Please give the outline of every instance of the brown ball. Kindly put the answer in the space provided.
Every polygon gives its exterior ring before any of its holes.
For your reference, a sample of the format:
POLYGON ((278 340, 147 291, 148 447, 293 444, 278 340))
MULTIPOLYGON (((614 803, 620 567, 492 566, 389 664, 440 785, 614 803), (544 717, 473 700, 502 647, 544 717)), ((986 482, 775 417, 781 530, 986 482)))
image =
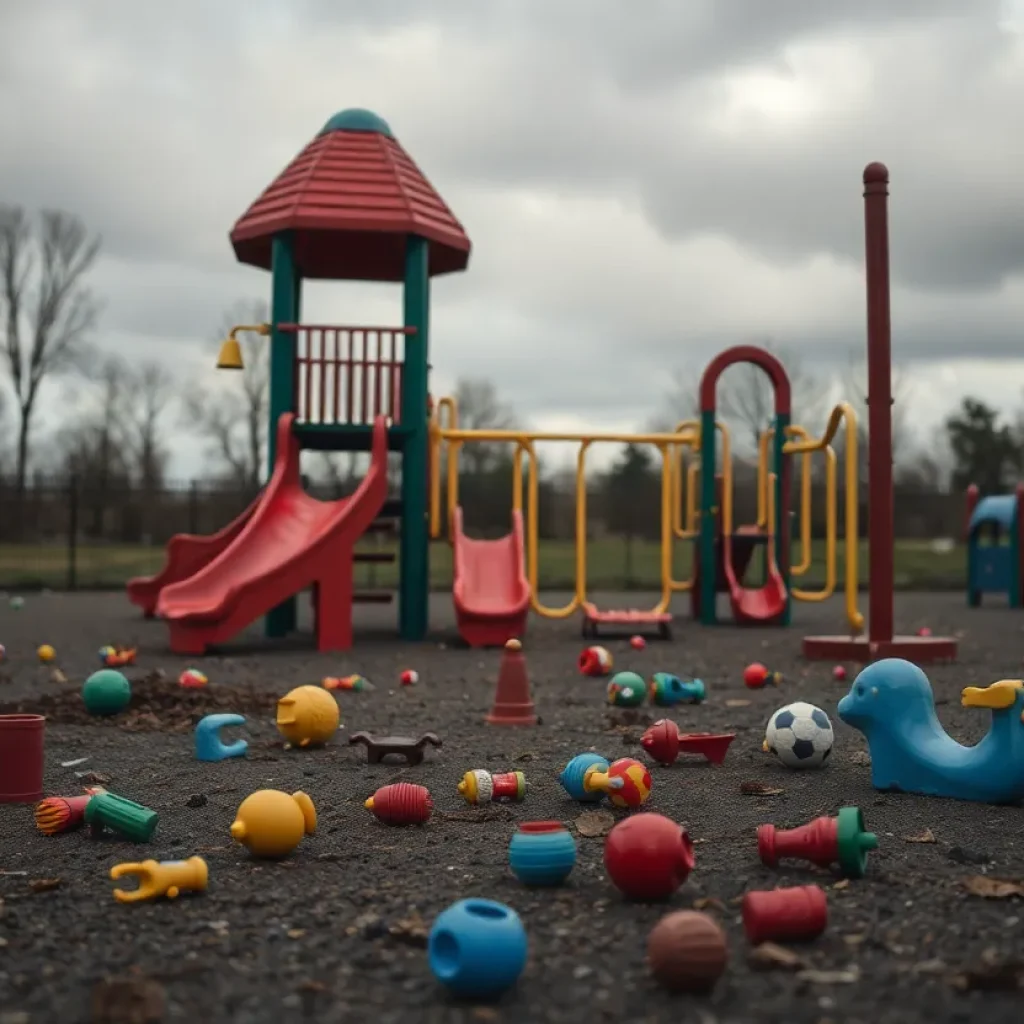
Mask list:
POLYGON ((656 980, 668 989, 678 992, 709 992, 724 972, 728 961, 728 949, 725 934, 716 921, 706 914, 682 909, 662 917, 649 934, 647 950, 650 968, 656 980))

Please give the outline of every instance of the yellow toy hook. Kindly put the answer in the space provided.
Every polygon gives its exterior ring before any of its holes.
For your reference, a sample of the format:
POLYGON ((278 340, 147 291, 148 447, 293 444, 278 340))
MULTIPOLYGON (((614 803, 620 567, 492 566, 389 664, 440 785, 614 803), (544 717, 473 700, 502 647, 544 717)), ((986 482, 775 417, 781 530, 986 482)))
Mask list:
POLYGON ((183 861, 159 862, 151 859, 141 862, 129 862, 116 865, 109 871, 112 881, 131 876, 138 878, 138 887, 133 890, 114 889, 113 894, 116 900, 122 903, 140 902, 163 896, 174 899, 183 891, 206 891, 208 880, 208 866, 202 858, 195 856, 183 861))

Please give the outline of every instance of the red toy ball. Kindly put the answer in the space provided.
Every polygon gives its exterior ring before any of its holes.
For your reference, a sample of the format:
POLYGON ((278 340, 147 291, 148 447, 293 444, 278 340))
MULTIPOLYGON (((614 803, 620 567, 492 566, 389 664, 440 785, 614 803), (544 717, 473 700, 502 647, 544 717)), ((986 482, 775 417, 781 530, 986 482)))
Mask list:
POLYGON ((638 900, 659 900, 669 898, 685 881, 696 863, 693 846, 685 828, 661 814, 647 812, 632 816, 616 825, 607 836, 604 849, 604 864, 610 880, 628 898, 638 900))
POLYGON ((932 636, 932 630, 926 626, 922 627, 918 630, 918 635, 921 637, 928 637, 932 636))
POLYGON ((781 679, 780 673, 771 671, 763 664, 755 662, 747 666, 743 674, 743 680, 746 686, 753 689, 761 688, 769 684, 777 687, 781 679))
POLYGON ((419 680, 419 675, 415 670, 407 669, 400 674, 400 684, 403 686, 411 686, 417 684, 419 680))
POLYGON ((631 647, 635 650, 640 651, 644 650, 646 646, 646 641, 644 637, 639 635, 635 635, 631 637, 629 642, 631 647))
POLYGON ((833 678, 838 681, 844 681, 847 677, 847 672, 844 666, 840 665, 836 665, 833 670, 833 678))

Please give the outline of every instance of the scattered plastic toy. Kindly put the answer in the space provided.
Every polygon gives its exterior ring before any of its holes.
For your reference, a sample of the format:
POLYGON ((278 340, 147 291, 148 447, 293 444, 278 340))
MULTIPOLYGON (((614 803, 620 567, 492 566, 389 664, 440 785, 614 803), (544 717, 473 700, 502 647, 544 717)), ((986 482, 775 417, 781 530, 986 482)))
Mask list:
POLYGON ((83 685, 82 692, 83 701, 88 712, 94 715, 106 716, 118 714, 127 707, 131 699, 131 684, 123 673, 115 669, 101 669, 89 676, 83 685))
POLYGON ((390 755, 403 757, 408 765, 418 765, 424 760, 427 744, 439 749, 443 745, 441 739, 435 734, 430 732, 422 734, 417 740, 410 737, 394 736, 376 737, 371 733, 360 731, 350 736, 348 745, 363 744, 367 750, 367 764, 377 764, 390 755))
POLYGON ((422 824, 428 820, 433 810, 433 801, 427 788, 416 784, 402 782, 387 785, 378 789, 364 804, 365 808, 371 811, 380 822, 393 825, 422 824))
POLYGON ((768 891, 751 891, 744 895, 741 908, 745 933, 751 944, 759 944, 766 941, 805 940, 816 938, 824 932, 828 922, 828 906, 825 892, 819 886, 809 885, 800 887, 780 888, 768 891))
POLYGON ((52 662, 56 657, 56 652, 54 647, 49 644, 42 644, 37 649, 37 656, 39 661, 44 664, 52 662))
POLYGON ((125 877, 137 877, 139 886, 133 890, 113 889, 113 895, 119 903, 134 903, 165 896, 169 899, 175 899, 182 892, 197 892, 206 890, 208 882, 208 868, 206 862, 197 855, 183 861, 171 861, 161 862, 151 859, 136 863, 124 863, 114 866, 110 872, 111 879, 115 881, 125 877))
POLYGON ((401 672, 399 679, 400 685, 404 687, 416 685, 419 681, 419 673, 414 670, 408 669, 401 672))
POLYGON ((613 657, 607 649, 601 646, 590 646, 581 653, 578 659, 578 668, 582 675, 593 677, 601 677, 610 674, 613 666, 613 657))
POLYGON ((244 725, 246 721, 245 717, 237 714, 220 713, 205 716, 197 723, 194 738, 196 758, 201 761, 214 762, 245 755, 248 748, 247 740, 239 738, 226 745, 221 739, 220 730, 226 727, 244 725))
POLYGON ((842 665, 836 665, 833 669, 833 678, 837 681, 845 681, 847 677, 847 673, 846 668, 842 665))
POLYGON ((42 715, 17 713, 0 715, 0 803, 17 803, 34 804, 43 797, 44 755, 46 718, 42 715))
POLYGON ((313 685, 303 685, 292 690, 278 701, 276 721, 278 730, 285 738, 289 747, 296 746, 303 748, 325 744, 335 735, 340 722, 340 710, 336 700, 328 691, 313 685))
POLYGON ((517 639, 509 639, 503 649, 492 709, 486 717, 487 723, 495 725, 536 725, 537 718, 530 692, 530 684, 521 642, 517 639))
POLYGON ((48 797, 38 803, 34 810, 34 818, 37 829, 45 835, 53 835, 74 830, 84 824, 86 808, 93 795, 87 793, 79 796, 64 797, 58 796, 48 797))
POLYGON ((24 598, 19 595, 15 595, 10 598, 10 606, 12 610, 18 611, 24 609, 24 598))
POLYGON ((207 686, 208 682, 208 678, 204 672, 194 668, 187 668, 180 675, 178 681, 180 687, 188 689, 198 689, 207 686))
POLYGON ((527 785, 524 773, 520 771, 493 774, 483 769, 467 771, 457 786, 458 791, 470 805, 480 804, 505 799, 520 803, 525 797, 527 785))
POLYGON ((871 781, 875 788, 996 804, 1015 803, 1024 799, 1024 681, 1003 679, 984 688, 966 687, 961 694, 962 706, 991 709, 991 725, 986 735, 974 746, 962 746, 945 732, 936 716, 931 685, 922 669, 902 659, 883 659, 862 669, 838 707, 839 718, 866 735, 871 758, 871 781))
POLYGON ((605 758, 595 753, 584 753, 575 756, 567 764, 559 776, 559 782, 571 798, 584 803, 595 803, 601 801, 605 795, 603 791, 587 789, 585 783, 587 773, 593 769, 604 772, 608 771, 611 763, 605 758))
POLYGON ((105 667, 116 668, 135 664, 137 648, 126 648, 115 645, 107 645, 100 648, 98 654, 101 664, 105 667))
POLYGON ((341 690, 355 692, 364 692, 373 690, 374 686, 361 675, 354 674, 346 677, 326 677, 322 679, 321 686, 327 690, 341 690))
POLYGON ((509 865, 516 877, 525 885, 550 886, 561 884, 573 870, 577 856, 576 840, 560 821, 533 821, 521 823, 512 838, 509 848, 509 865))
POLYGON ((647 642, 643 636, 639 635, 632 635, 629 641, 631 648, 638 651, 642 651, 646 648, 647 642))
POLYGON ((830 720, 823 710, 806 702, 796 702, 778 709, 769 719, 762 750, 773 754, 787 767, 795 769, 817 768, 822 766, 831 754, 834 742, 834 734, 830 720))
POLYGON ((648 691, 652 704, 665 707, 683 703, 699 704, 705 700, 706 694, 706 688, 702 680, 697 679, 685 681, 674 675, 664 672, 654 672, 648 687, 648 691))
POLYGON ((844 878, 862 879, 867 871, 868 852, 877 848, 879 840, 875 834, 866 831, 862 813, 858 807, 842 807, 835 818, 822 816, 801 827, 781 831, 771 824, 762 824, 757 831, 758 852, 762 863, 774 869, 782 858, 802 859, 821 867, 829 867, 837 863, 844 878))
POLYGON ((596 766, 586 772, 583 784, 585 789, 599 791, 607 794, 610 803, 615 807, 635 809, 645 803, 650 797, 652 785, 650 773, 646 766, 634 759, 626 757, 614 761, 607 769, 603 770, 596 766))
POLYGON ((615 674, 608 684, 606 694, 608 703, 620 707, 635 707, 643 704, 647 693, 647 687, 642 677, 637 673, 630 671, 622 671, 615 674))
POLYGON ((156 812, 139 804, 108 792, 102 792, 93 796, 86 805, 84 813, 85 823, 89 825, 92 837, 97 839, 106 829, 131 842, 142 843, 149 842, 155 832, 159 818, 156 812))
POLYGON ((639 900, 659 900, 668 898, 684 883, 694 867, 695 857, 693 845, 685 829, 679 824, 660 814, 645 812, 625 819, 614 826, 606 838, 604 850, 604 864, 610 880, 627 898, 639 900))
POLYGON ((641 746, 655 761, 663 765, 672 765, 681 753, 699 754, 712 764, 721 764, 724 760, 728 749, 736 734, 683 733, 675 723, 667 719, 661 719, 648 728, 641 739, 641 746))
POLYGON ((707 914, 690 910, 679 910, 663 916, 649 934, 647 945, 647 959, 654 979, 670 991, 684 993, 705 993, 712 990, 726 969, 729 957, 725 933, 715 920, 707 914))
POLYGON ((253 856, 272 859, 283 858, 295 850, 304 836, 313 834, 317 826, 317 812, 309 796, 301 791, 290 794, 279 790, 265 789, 250 794, 240 805, 230 828, 232 838, 243 845, 253 856))
POLYGON ((761 663, 752 663, 745 668, 743 675, 743 681, 748 688, 757 689, 762 688, 767 685, 778 686, 782 681, 782 676, 780 672, 771 671, 761 663))
POLYGON ((459 900, 440 913, 435 920, 428 937, 428 961, 434 977, 458 997, 483 999, 495 997, 513 986, 525 968, 528 952, 528 939, 521 919, 514 910, 498 902, 477 898, 459 900))
POLYGON ((930 627, 924 626, 917 631, 917 635, 921 637, 928 637, 932 636, 932 631, 930 627))

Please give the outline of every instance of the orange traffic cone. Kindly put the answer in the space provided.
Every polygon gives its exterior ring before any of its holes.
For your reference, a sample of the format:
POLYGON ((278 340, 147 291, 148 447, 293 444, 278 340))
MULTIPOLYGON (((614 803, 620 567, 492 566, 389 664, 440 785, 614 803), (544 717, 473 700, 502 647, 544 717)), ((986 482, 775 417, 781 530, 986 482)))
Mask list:
POLYGON ((516 639, 511 639, 506 642, 503 652, 492 710, 486 717, 487 723, 503 725, 536 725, 537 718, 531 697, 529 679, 520 641, 516 639))

